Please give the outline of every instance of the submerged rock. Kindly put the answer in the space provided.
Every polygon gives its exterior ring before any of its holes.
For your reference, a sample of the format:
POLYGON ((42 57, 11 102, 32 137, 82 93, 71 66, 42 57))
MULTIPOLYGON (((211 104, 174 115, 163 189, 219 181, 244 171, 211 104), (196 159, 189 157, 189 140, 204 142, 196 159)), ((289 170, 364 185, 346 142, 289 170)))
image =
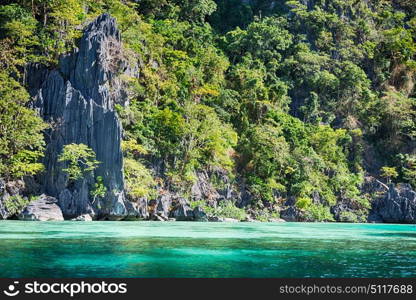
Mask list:
POLYGON ((59 204, 66 218, 73 218, 81 215, 88 214, 99 218, 120 219, 130 215, 124 193, 123 166, 123 158, 121 148, 121 138, 122 130, 120 122, 114 109, 116 103, 123 104, 126 99, 123 84, 118 74, 131 74, 136 71, 127 64, 123 57, 120 33, 117 28, 115 19, 104 13, 87 26, 79 44, 79 48, 72 53, 61 58, 58 69, 47 71, 37 65, 29 67, 27 73, 29 88, 36 100, 34 105, 39 111, 42 117, 53 126, 46 135, 47 146, 44 160, 45 171, 41 179, 44 192, 59 199, 59 204), (84 144, 93 149, 100 164, 94 173, 74 183, 69 184, 67 174, 61 170, 66 166, 57 159, 64 146, 71 143, 84 144), (105 197, 92 203, 90 190, 98 176, 102 177, 108 192, 105 197), (44 80, 41 84, 35 80, 44 80))
POLYGON ((25 207, 18 217, 20 220, 31 221, 63 221, 64 219, 62 212, 60 208, 57 204, 57 199, 46 195, 41 195, 39 199, 34 201, 30 202, 28 206, 25 207))

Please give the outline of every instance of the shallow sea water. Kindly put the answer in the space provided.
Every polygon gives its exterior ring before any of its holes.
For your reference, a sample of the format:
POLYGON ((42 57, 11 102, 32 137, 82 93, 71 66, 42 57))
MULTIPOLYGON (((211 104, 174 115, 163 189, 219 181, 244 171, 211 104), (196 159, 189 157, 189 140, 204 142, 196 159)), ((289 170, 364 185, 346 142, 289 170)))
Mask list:
POLYGON ((0 221, 0 277, 16 278, 21 277, 55 277, 72 278, 95 277, 195 277, 199 278, 236 277, 243 278, 300 277, 416 277, 416 225, 364 224, 320 223, 232 223, 158 222, 38 222, 0 221))

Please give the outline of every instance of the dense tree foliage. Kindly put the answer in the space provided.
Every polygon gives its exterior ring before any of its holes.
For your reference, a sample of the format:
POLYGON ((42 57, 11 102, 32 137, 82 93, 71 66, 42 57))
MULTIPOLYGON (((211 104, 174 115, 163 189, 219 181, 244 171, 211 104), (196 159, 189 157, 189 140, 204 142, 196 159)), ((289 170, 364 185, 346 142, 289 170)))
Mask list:
MULTIPOLYGON (((140 78, 122 77, 129 85, 129 107, 115 106, 123 122, 126 186, 130 200, 155 197, 155 187, 161 184, 157 174, 150 169, 157 162, 162 162, 163 175, 170 180, 169 186, 187 195, 198 170, 221 170, 232 180, 245 182, 254 198, 252 206, 259 211, 267 209, 274 213, 286 199, 295 199, 297 208, 303 212, 308 220, 334 220, 329 209, 340 201, 349 201, 357 212, 341 215, 342 220, 362 220, 370 206, 367 198, 360 195, 359 187, 366 173, 390 182, 407 182, 416 187, 416 102, 415 93, 416 53, 416 8, 413 1, 379 0, 360 1, 350 0, 282 1, 260 0, 245 1, 239 0, 154 0, 132 1, 106 0, 76 0, 64 1, 21 0, 17 1, 0 1, 0 111, 0 175, 13 177, 37 173, 42 167, 36 162, 41 155, 43 144, 40 133, 45 126, 27 106, 28 97, 21 85, 24 64, 37 61, 53 67, 59 56, 75 47, 84 24, 102 12, 108 12, 117 19, 122 33, 126 57, 140 66, 140 78)), ((105 192, 97 182, 95 197, 102 197, 105 192)))
POLYGON ((0 75, 0 168, 0 176, 9 179, 21 178, 26 175, 34 175, 43 169, 43 165, 37 161, 43 156, 44 142, 41 131, 46 128, 46 124, 38 117, 34 111, 25 106, 29 100, 29 96, 23 87, 14 79, 5 72, 1 72, 0 75))
POLYGON ((87 146, 83 144, 69 144, 64 146, 64 147, 57 160, 64 163, 68 166, 62 170, 67 173, 69 179, 75 181, 79 179, 84 177, 88 173, 94 171, 97 167, 99 163, 96 159, 95 152, 87 146))

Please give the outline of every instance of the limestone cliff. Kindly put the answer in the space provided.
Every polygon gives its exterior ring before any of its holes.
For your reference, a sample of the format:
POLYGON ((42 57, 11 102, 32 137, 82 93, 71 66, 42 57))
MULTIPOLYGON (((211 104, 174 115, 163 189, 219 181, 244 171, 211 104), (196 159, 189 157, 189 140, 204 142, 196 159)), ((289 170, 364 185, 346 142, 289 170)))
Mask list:
POLYGON ((118 219, 135 212, 124 196, 123 161, 121 146, 122 127, 114 109, 116 103, 122 103, 126 100, 121 81, 116 75, 133 72, 123 58, 121 51, 121 38, 114 19, 107 14, 103 14, 87 26, 79 43, 79 49, 61 58, 57 69, 47 71, 38 66, 30 66, 28 73, 29 90, 35 95, 35 105, 44 119, 53 126, 46 134, 47 147, 44 160, 45 170, 40 179, 45 193, 57 198, 65 218, 71 218, 88 213, 98 218, 118 219), (64 146, 71 143, 86 144, 95 151, 97 159, 100 163, 99 167, 91 174, 73 184, 69 184, 67 174, 61 170, 65 165, 57 160, 64 146), (97 176, 102 176, 108 192, 104 198, 92 203, 90 194, 90 190, 97 176))

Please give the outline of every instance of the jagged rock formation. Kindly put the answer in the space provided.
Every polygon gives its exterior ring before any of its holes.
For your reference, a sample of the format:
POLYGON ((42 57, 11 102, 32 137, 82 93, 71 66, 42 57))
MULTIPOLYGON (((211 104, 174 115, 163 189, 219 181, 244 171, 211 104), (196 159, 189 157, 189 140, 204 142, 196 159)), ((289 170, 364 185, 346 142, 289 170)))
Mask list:
POLYGON ((0 178, 0 220, 2 219, 6 219, 12 216, 13 214, 9 212, 6 206, 6 202, 10 200, 14 197, 21 197, 21 193, 26 189, 25 182, 21 180, 11 181, 7 182, 0 178))
POLYGON ((286 208, 280 212, 280 216, 284 221, 291 222, 296 222, 303 221, 303 216, 301 211, 293 205, 286 208))
POLYGON ((4 204, 4 202, 9 196, 9 195, 6 189, 6 182, 2 179, 0 177, 0 219, 5 219, 10 216, 4 204))
MULTIPOLYGON (((216 207, 221 201, 233 201, 239 207, 245 207, 251 203, 252 198, 245 185, 242 181, 232 182, 226 173, 220 170, 209 171, 205 170, 199 170, 196 174, 196 180, 190 188, 190 200, 195 201, 202 200, 211 206, 216 207), (216 182, 215 186, 212 182, 216 182)), ((169 220, 169 218, 179 220, 190 220, 207 221, 207 215, 198 207, 193 210, 189 207, 189 202, 184 197, 182 193, 175 191, 170 187, 168 182, 159 163, 154 163, 152 166, 153 171, 161 178, 165 178, 165 186, 159 186, 158 191, 159 197, 146 203, 143 201, 140 205, 140 210, 148 214, 140 214, 143 216, 147 215, 151 220, 169 220)), ((133 205, 139 205, 134 202, 133 205)))
POLYGON ((194 213, 192 209, 187 204, 185 199, 180 199, 173 209, 171 213, 170 214, 171 217, 179 221, 190 221, 194 220, 194 213))
MULTIPOLYGON (((36 96, 36 105, 44 118, 53 124, 54 128, 47 137, 48 146, 45 161, 47 170, 42 178, 45 193, 57 197, 66 219, 74 219, 83 215, 92 215, 98 218, 135 218, 159 220, 168 220, 172 218, 180 220, 207 220, 206 214, 198 208, 194 210, 190 209, 189 204, 178 192, 171 190, 169 186, 160 187, 158 198, 149 202, 144 198, 136 202, 125 201, 122 191, 123 184, 120 144, 120 126, 113 108, 114 103, 124 101, 123 87, 113 75, 117 72, 127 72, 134 76, 134 71, 125 66, 122 59, 117 59, 117 55, 111 54, 113 48, 120 49, 120 39, 113 20, 107 15, 103 15, 86 28, 78 51, 63 58, 57 70, 47 71, 36 65, 30 67, 27 77, 30 93, 36 96), (64 145, 70 143, 85 143, 97 153, 97 159, 102 162, 99 169, 95 172, 95 176, 102 176, 108 191, 121 191, 118 195, 111 194, 94 206, 88 192, 94 181, 93 176, 88 177, 72 186, 68 187, 67 175, 62 171, 63 165, 56 160, 64 145), (114 46, 109 49, 109 44, 114 46)), ((227 175, 218 170, 209 172, 201 170, 196 174, 197 180, 191 189, 191 200, 206 200, 215 207, 220 200, 236 200, 238 207, 244 207, 252 200, 244 184, 232 184, 227 175), (220 183, 220 187, 213 187, 211 176, 215 176, 220 183)), ((150 166, 159 177, 164 178, 163 163, 156 161, 150 166)))
POLYGON ((29 90, 32 94, 36 94, 35 106, 46 121, 52 124, 52 128, 46 136, 47 146, 44 162, 46 170, 40 179, 45 193, 57 198, 65 218, 74 218, 78 216, 88 214, 98 218, 119 219, 132 214, 139 214, 129 202, 124 198, 123 161, 121 147, 121 138, 122 130, 120 122, 114 109, 114 104, 126 102, 126 96, 122 82, 117 75, 124 73, 131 75, 135 74, 135 69, 130 67, 123 57, 120 33, 117 28, 115 20, 107 14, 103 14, 87 26, 81 39, 77 50, 72 53, 61 58, 57 69, 48 72, 37 66, 30 67, 27 73, 29 90), (67 174, 62 171, 63 163, 56 161, 64 146, 72 143, 85 144, 94 150, 100 165, 91 175, 74 183, 69 183, 67 174), (107 190, 106 196, 92 204, 90 190, 97 176, 102 176, 107 190))
POLYGON ((49 196, 41 195, 39 199, 31 202, 28 206, 26 206, 22 212, 18 216, 20 220, 33 221, 62 221, 64 220, 62 212, 60 208, 57 204, 57 199, 49 196))
POLYGON ((416 223, 416 193, 409 184, 400 184, 396 186, 390 184, 385 192, 373 202, 371 214, 368 221, 392 223, 416 223))

